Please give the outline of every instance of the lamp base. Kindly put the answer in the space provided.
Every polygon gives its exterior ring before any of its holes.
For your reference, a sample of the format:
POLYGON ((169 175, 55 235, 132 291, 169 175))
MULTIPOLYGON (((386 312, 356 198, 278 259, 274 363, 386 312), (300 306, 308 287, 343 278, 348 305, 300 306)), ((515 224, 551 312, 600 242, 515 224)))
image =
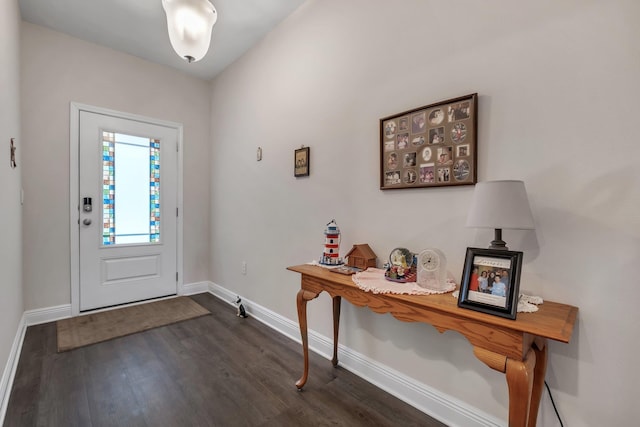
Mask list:
POLYGON ((508 250, 508 247, 506 246, 506 242, 502 240, 502 229, 494 229, 494 240, 491 241, 491 246, 490 244, 489 249, 502 250, 508 250))

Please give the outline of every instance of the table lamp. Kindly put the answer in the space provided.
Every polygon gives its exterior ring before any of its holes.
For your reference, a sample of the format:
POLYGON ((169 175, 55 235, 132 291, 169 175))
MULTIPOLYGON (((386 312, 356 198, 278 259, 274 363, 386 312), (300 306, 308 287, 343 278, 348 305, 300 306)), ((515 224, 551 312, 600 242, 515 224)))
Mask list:
POLYGON ((534 229, 534 223, 526 192, 524 181, 508 180, 500 181, 492 181, 480 182, 476 184, 466 223, 466 227, 491 228, 495 229, 495 237, 488 249, 494 249, 509 250, 502 238, 502 229, 534 229))

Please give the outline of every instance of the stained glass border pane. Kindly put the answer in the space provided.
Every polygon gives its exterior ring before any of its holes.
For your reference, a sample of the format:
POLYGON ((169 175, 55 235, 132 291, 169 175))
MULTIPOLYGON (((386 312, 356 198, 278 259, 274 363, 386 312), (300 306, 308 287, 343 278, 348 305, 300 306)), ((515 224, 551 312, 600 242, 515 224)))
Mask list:
MULTIPOLYGON (((102 131, 102 184, 103 224, 102 241, 103 245, 114 245, 116 241, 115 214, 115 132, 102 131)), ((161 208, 160 210, 160 140, 156 139, 149 139, 149 168, 150 172, 149 177, 149 196, 150 210, 149 233, 149 243, 160 243, 161 208)))
POLYGON ((150 142, 150 230, 149 232, 150 242, 155 243, 160 242, 160 157, 160 141, 156 139, 151 139, 150 142))
POLYGON ((115 244, 115 155, 115 135, 111 132, 103 132, 102 154, 103 178, 102 192, 103 198, 103 228, 102 239, 103 245, 110 245, 115 244))

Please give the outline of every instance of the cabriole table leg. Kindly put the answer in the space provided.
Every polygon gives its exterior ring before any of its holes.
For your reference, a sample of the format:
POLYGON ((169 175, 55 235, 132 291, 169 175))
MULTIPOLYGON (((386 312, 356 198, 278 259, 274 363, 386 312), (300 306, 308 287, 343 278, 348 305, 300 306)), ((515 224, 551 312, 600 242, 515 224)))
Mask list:
POLYGON ((529 412, 529 421, 528 426, 532 427, 536 426, 539 407, 544 386, 547 364, 547 344, 546 339, 538 338, 534 343, 533 347, 536 357, 536 362, 534 370, 533 389, 532 388, 531 404, 529 412))
POLYGON ((304 365, 304 371, 301 378, 296 382, 296 386, 300 391, 306 383, 308 378, 309 364, 308 342, 307 321, 307 301, 311 300, 317 297, 319 293, 315 293, 302 289, 297 294, 297 299, 296 297, 299 324, 302 342, 304 365))
POLYGON ((338 364, 338 337, 340 316, 341 306, 341 297, 336 295, 333 299, 333 313, 334 343, 332 363, 335 368, 338 364))
POLYGON ((509 427, 527 427, 528 424, 534 376, 534 368, 536 364, 536 355, 533 349, 530 349, 524 361, 519 361, 511 359, 507 359, 506 370, 506 376, 509 392, 509 427))

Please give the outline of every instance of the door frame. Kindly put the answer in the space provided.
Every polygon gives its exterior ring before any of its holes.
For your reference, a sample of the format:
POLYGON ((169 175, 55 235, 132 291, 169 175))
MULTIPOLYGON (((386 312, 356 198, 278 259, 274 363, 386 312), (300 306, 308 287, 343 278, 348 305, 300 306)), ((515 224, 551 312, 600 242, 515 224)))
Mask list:
POLYGON ((183 272, 183 124, 109 109, 75 102, 70 102, 70 161, 69 165, 70 189, 69 209, 70 215, 70 259, 71 313, 73 317, 78 316, 80 312, 80 235, 79 231, 80 211, 79 203, 80 199, 79 187, 80 159, 79 153, 80 147, 80 115, 81 111, 111 116, 119 118, 147 123, 176 129, 178 134, 177 149, 177 206, 178 210, 176 236, 176 265, 178 276, 176 290, 177 295, 184 295, 183 272))

